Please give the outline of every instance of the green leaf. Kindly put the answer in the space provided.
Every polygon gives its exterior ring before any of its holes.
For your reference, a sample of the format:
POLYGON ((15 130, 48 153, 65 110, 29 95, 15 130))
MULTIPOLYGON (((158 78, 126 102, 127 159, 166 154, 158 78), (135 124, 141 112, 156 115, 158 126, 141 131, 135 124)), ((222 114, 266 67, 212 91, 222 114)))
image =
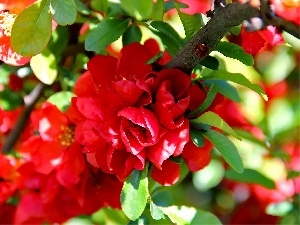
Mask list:
POLYGON ((146 206, 148 195, 149 197, 148 186, 148 180, 145 168, 144 171, 133 170, 126 180, 123 186, 121 194, 121 203, 122 209, 126 216, 131 220, 137 220, 142 214, 146 206))
POLYGON ((122 37, 122 40, 123 46, 127 45, 134 42, 140 42, 142 37, 142 33, 140 29, 137 25, 133 24, 134 25, 129 26, 124 33, 122 37))
POLYGON ((150 224, 149 220, 145 215, 140 215, 142 216, 137 219, 138 220, 132 221, 131 221, 126 225, 148 225, 150 224))
POLYGON ((219 66, 219 62, 218 59, 212 56, 207 56, 199 63, 202 65, 210 69, 214 70, 218 70, 219 66))
POLYGON ((242 140, 234 131, 220 116, 213 112, 210 111, 206 112, 196 119, 190 121, 198 123, 205 124, 216 127, 224 131, 239 140, 242 140))
MULTIPOLYGON (((175 1, 173 0, 168 0, 170 1, 165 1, 164 4, 164 12, 166 12, 172 9, 176 8, 175 3, 175 1)), ((177 7, 180 8, 188 8, 190 7, 186 4, 179 2, 176 1, 177 7)))
POLYGON ((252 90, 259 94, 260 94, 267 102, 268 98, 264 91, 259 85, 251 83, 243 74, 237 73, 231 73, 227 71, 223 70, 217 70, 213 71, 208 75, 202 78, 204 79, 207 80, 209 79, 218 80, 220 80, 218 79, 230 81, 244 86, 247 87, 252 90))
POLYGON ((91 31, 88 34, 85 41, 85 49, 88 51, 102 52, 107 46, 118 39, 125 31, 127 29, 129 20, 115 19, 105 19, 99 23, 96 28, 91 31))
POLYGON ((0 95, 0 105, 1 109, 6 110, 12 110, 23 105, 23 98, 20 92, 16 92, 9 89, 10 88, 6 88, 3 90, 1 90, 0 95))
POLYGON ((243 129, 238 128, 234 128, 234 130, 242 139, 246 139, 254 143, 264 147, 267 148, 266 143, 255 137, 254 136, 253 134, 248 131, 247 131, 243 129))
POLYGON ((225 172, 225 177, 231 180, 247 183, 252 183, 261 185, 269 189, 275 189, 275 185, 274 181, 268 178, 259 172, 255 170, 251 169, 245 169, 243 173, 238 173, 235 171, 231 169, 230 169, 225 172))
POLYGON ((49 9, 49 0, 41 0, 43 1, 38 1, 23 10, 16 18, 12 28, 11 35, 11 43, 14 50, 18 53, 24 56, 29 57, 33 56, 43 51, 47 44, 51 36, 52 28, 52 24, 51 15, 49 9))
POLYGON ((74 0, 75 6, 76 4, 77 11, 83 14, 84 15, 90 15, 92 11, 80 0, 74 0))
MULTIPOLYGON (((128 219, 121 210, 113 209, 109 207, 105 208, 102 208, 91 215, 90 217, 94 225, 97 224, 109 224, 107 223, 116 224, 124 224, 128 223, 128 219)), ((76 224, 79 225, 81 224, 76 224)))
POLYGON ((36 77, 42 82, 46 84, 51 85, 55 80, 57 76, 57 67, 55 58, 53 54, 47 49, 46 48, 43 52, 31 58, 30 65, 36 77))
POLYGON ((191 115, 197 115, 205 110, 210 106, 214 99, 217 93, 217 89, 216 85, 212 84, 207 94, 207 96, 203 103, 200 106, 196 111, 191 113, 191 115))
POLYGON ((74 2, 74 0, 51 0, 50 10, 52 14, 54 19, 58 24, 63 26, 68 25, 70 25, 74 23, 76 19, 77 12, 76 5, 74 2))
POLYGON ((254 62, 254 60, 251 54, 246 53, 242 47, 233 43, 229 42, 224 42, 220 41, 217 46, 215 50, 221 53, 225 56, 236 59, 248 66, 253 66, 254 62))
POLYGON ((182 46, 183 44, 183 42, 179 35, 173 27, 169 24, 165 22, 161 21, 152 21, 150 24, 150 25, 157 30, 152 30, 152 32, 160 37, 163 43, 167 50, 172 56, 176 54, 182 46))
POLYGON ((192 224, 203 225, 220 225, 222 224, 216 216, 211 213, 200 210, 192 207, 182 206, 172 206, 168 207, 159 207, 170 219, 172 222, 178 225, 192 224))
POLYGON ((240 173, 244 171, 243 163, 241 158, 236 147, 229 138, 214 130, 208 130, 210 131, 203 132, 203 134, 214 146, 220 153, 228 164, 236 171, 240 173))
POLYGON ((288 171, 288 174, 287 179, 292 179, 296 178, 300 176, 300 171, 293 170, 289 170, 291 171, 288 171))
POLYGON ((204 138, 201 131, 198 130, 192 127, 190 130, 190 135, 193 142, 197 147, 201 147, 204 146, 204 138))
POLYGON ((91 3, 90 2, 92 8, 99 11, 103 13, 106 13, 108 9, 108 0, 92 0, 91 3))
POLYGON ((193 184, 194 186, 198 191, 205 192, 218 185, 223 180, 225 171, 224 166, 222 161, 212 159, 209 164, 204 168, 200 170, 193 173, 193 184))
POLYGON ((67 26, 58 26, 53 32, 50 40, 47 47, 55 56, 57 60, 58 62, 62 56, 62 53, 67 45, 68 45, 69 37, 69 31, 67 26))
POLYGON ((180 19, 185 31, 186 39, 189 40, 196 34, 203 25, 203 21, 198 18, 198 17, 181 12, 177 4, 175 4, 176 6, 177 11, 180 18, 180 19))
POLYGON ((267 214, 275 216, 281 216, 281 217, 286 215, 287 213, 291 211, 293 207, 292 203, 287 201, 282 201, 284 202, 275 203, 271 203, 267 206, 266 211, 267 214))
POLYGON ((241 99, 237 90, 234 86, 223 80, 207 80, 203 82, 203 85, 206 85, 211 86, 213 83, 216 87, 218 92, 231 100, 236 102, 240 102, 241 100, 241 99))
POLYGON ((70 105, 71 103, 71 98, 75 96, 76 95, 72 92, 68 91, 60 91, 62 92, 57 92, 49 97, 47 100, 49 102, 55 105, 63 112, 65 112, 70 105))
POLYGON ((137 19, 138 20, 148 19, 150 16, 152 12, 153 6, 153 1, 151 0, 121 0, 121 5, 124 10, 130 15, 137 19))
POLYGON ((146 62, 145 64, 151 64, 163 57, 163 52, 161 51, 158 53, 146 62))
POLYGON ((157 0, 153 7, 152 13, 150 17, 151 19, 156 20, 162 21, 163 20, 164 10, 164 1, 162 0, 157 0))
POLYGON ((154 220, 158 220, 165 219, 165 217, 163 211, 156 205, 151 201, 150 204, 150 209, 151 215, 154 220))

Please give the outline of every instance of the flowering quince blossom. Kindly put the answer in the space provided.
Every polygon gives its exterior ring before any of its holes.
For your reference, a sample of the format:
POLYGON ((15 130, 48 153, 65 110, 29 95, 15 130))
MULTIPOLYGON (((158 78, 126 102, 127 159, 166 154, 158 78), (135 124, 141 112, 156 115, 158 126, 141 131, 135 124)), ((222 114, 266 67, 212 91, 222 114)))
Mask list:
POLYGON ((271 49, 274 46, 281 44, 285 43, 284 42, 282 35, 275 26, 267 26, 265 29, 257 31, 251 32, 246 31, 242 26, 242 28, 240 34, 236 36, 234 35, 229 36, 230 41, 239 45, 242 46, 246 53, 250 54, 255 55, 262 51, 267 49, 271 49))
POLYGON ((285 0, 272 0, 271 2, 277 15, 281 17, 291 21, 298 25, 300 25, 300 5, 299 1, 285 0))
POLYGON ((163 185, 172 185, 180 178, 180 165, 172 161, 172 157, 182 156, 192 172, 201 169, 209 163, 212 144, 206 140, 203 148, 196 147, 189 138, 189 122, 186 113, 197 108, 205 98, 205 94, 197 85, 192 85, 190 77, 181 71, 174 69, 165 69, 157 72, 152 69, 151 65, 146 63, 150 59, 159 51, 157 43, 152 40, 147 40, 144 45, 133 43, 124 47, 121 51, 119 59, 111 56, 96 55, 88 63, 88 70, 78 80, 73 90, 77 96, 72 99, 72 105, 67 113, 72 121, 77 124, 75 131, 75 138, 83 147, 88 161, 94 166, 107 173, 115 174, 121 181, 127 178, 133 169, 143 170, 148 159, 153 165, 151 175, 153 179, 163 185), (157 48, 157 52, 152 51, 157 48))
POLYGON ((15 66, 23 65, 29 62, 31 58, 24 57, 17 53, 12 49, 11 43, 10 41, 11 31, 14 21, 18 14, 28 6, 35 2, 35 0, 1 0, 0 3, 0 60, 8 64, 15 66))
POLYGON ((121 208, 119 198, 122 186, 122 183, 112 175, 104 173, 87 163, 79 143, 75 142, 73 136, 74 132, 72 126, 66 115, 59 111, 56 106, 46 102, 40 108, 33 111, 31 116, 30 125, 33 134, 22 143, 20 147, 16 149, 21 158, 18 162, 0 154, 0 211, 4 211, 8 210, 10 214, 0 214, 0 221, 8 221, 15 224, 39 224, 44 222, 55 223, 61 223, 72 217, 83 214, 90 214, 103 207, 109 206, 115 208, 121 208), (19 199, 19 204, 12 209, 6 201, 11 197, 15 197, 19 199))

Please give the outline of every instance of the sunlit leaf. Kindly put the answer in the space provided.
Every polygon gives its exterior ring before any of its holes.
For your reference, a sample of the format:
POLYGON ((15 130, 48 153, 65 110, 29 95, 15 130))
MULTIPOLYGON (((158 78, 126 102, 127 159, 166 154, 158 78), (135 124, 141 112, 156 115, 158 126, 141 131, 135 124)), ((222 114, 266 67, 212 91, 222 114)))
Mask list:
POLYGON ((241 139, 227 123, 217 114, 213 112, 207 111, 209 112, 206 112, 196 119, 192 120, 192 122, 200 123, 205 124, 216 127, 222 130, 231 135, 239 140, 241 140, 241 139))
POLYGON ((36 77, 42 82, 46 84, 51 85, 55 80, 57 76, 57 67, 55 58, 53 54, 47 49, 46 48, 43 52, 31 58, 30 65, 36 77))
POLYGON ((93 224, 107 224, 108 222, 108 221, 113 224, 126 224, 128 223, 128 219, 121 210, 118 210, 108 207, 106 208, 102 208, 96 212, 91 215, 91 219, 93 222, 93 224))
POLYGON ((233 43, 220 41, 217 46, 215 50, 218 51, 224 55, 228 57, 236 59, 248 66, 252 66, 254 64, 254 60, 251 54, 246 53, 242 47, 233 43))
POLYGON ((132 172, 127 178, 123 186, 121 194, 121 203, 122 209, 125 214, 129 219, 133 221, 138 219, 142 214, 146 206, 148 195, 149 197, 148 186, 148 179, 145 170, 143 171, 133 170, 132 172))
POLYGON ((224 166, 222 162, 218 160, 211 160, 211 161, 208 166, 198 171, 193 173, 193 183, 196 189, 200 191, 206 191, 218 185, 222 180, 224 176, 225 171, 224 166))
MULTIPOLYGON (((241 100, 241 99, 237 90, 235 87, 224 80, 205 80, 203 83, 203 85, 207 85, 211 86, 213 83, 215 87, 216 86, 218 92, 231 100, 236 102, 240 102, 241 100)), ((205 60, 207 58, 206 56, 205 60)))
POLYGON ((70 106, 71 102, 71 98, 75 96, 76 95, 72 92, 68 91, 60 91, 62 92, 57 92, 49 97, 47 100, 49 102, 57 106, 58 108, 59 109, 64 112, 70 106))
POLYGON ((239 173, 242 173, 244 170, 243 163, 241 158, 236 147, 229 138, 214 130, 208 130, 210 131, 203 132, 203 134, 214 146, 220 153, 225 160, 233 169, 239 173))
POLYGON ((275 216, 284 216, 289 212, 291 211, 293 207, 292 203, 287 201, 282 201, 284 202, 275 203, 271 203, 267 206, 266 211, 267 214, 275 216))
POLYGON ((35 55, 43 51, 47 44, 51 36, 52 28, 52 23, 51 16, 49 8, 50 0, 41 0, 43 1, 38 1, 23 10, 17 17, 13 25, 11 33, 11 43, 14 50, 18 53, 24 56, 30 57, 35 55))
POLYGON ((152 218, 156 220, 160 220, 165 218, 163 211, 156 205, 151 201, 150 204, 150 210, 152 218))
POLYGON ((153 6, 153 1, 151 0, 121 0, 121 5, 124 10, 130 15, 134 17, 139 20, 148 19, 150 16, 152 12, 153 6))
POLYGON ((153 29, 152 32, 159 36, 161 39, 168 52, 172 55, 175 55, 183 45, 183 42, 176 30, 169 24, 165 22, 161 21, 154 21, 149 24, 156 30, 153 29))
POLYGON ((230 169, 225 172, 225 177, 232 180, 240 182, 248 183, 259 184, 269 189, 275 189, 275 182, 265 176, 259 172, 255 170, 251 169, 245 169, 243 173, 238 173, 235 171, 231 169, 230 169))
POLYGON ((104 50, 107 46, 118 39, 125 31, 127 29, 129 20, 115 19, 105 19, 99 23, 96 28, 91 31, 88 34, 85 41, 85 49, 88 51, 93 51, 100 52, 104 50))
POLYGON ((148 225, 150 224, 149 220, 145 215, 141 215, 137 220, 131 221, 126 225, 148 225))
POLYGON ((176 8, 182 24, 184 28, 187 41, 188 40, 190 40, 199 30, 203 25, 203 21, 198 18, 198 17, 181 12, 178 6, 178 4, 176 4, 176 8))
POLYGON ((213 71, 208 75, 202 78, 205 79, 213 79, 230 81, 244 86, 247 87, 252 90, 259 94, 260 94, 267 102, 268 98, 264 91, 258 84, 254 84, 249 81, 243 74, 239 73, 231 73, 227 71, 223 70, 217 70, 213 71))
POLYGON ((109 3, 108 5, 108 0, 92 0, 91 3, 90 2, 92 8, 99 11, 103 13, 105 13, 108 9, 109 3))
POLYGON ((214 214, 197 209, 192 207, 182 206, 172 206, 168 207, 159 207, 170 219, 172 222, 178 225, 192 224, 203 225, 220 225, 222 224, 219 220, 214 214))
POLYGON ((50 10, 52 15, 54 19, 58 24, 63 26, 73 24, 75 21, 77 12, 75 2, 74 4, 74 0, 51 0, 50 10))
POLYGON ((163 20, 164 10, 164 1, 162 0, 157 0, 153 7, 152 13, 150 17, 151 17, 151 19, 155 20, 159 20, 159 21, 163 20))

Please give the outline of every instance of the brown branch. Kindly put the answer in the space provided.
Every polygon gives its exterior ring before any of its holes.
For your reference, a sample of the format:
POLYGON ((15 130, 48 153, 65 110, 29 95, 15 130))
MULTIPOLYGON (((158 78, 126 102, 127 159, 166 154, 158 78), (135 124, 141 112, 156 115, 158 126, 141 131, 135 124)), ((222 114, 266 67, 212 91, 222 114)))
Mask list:
MULTIPOLYGON (((235 2, 227 5, 226 7, 216 7, 214 11, 214 15, 203 28, 199 30, 197 34, 173 57, 171 61, 164 66, 164 68, 176 68, 181 70, 189 74, 193 68, 203 60, 210 52, 214 50, 221 39, 228 33, 230 29, 243 23, 243 21, 248 20, 254 17, 262 17, 266 25, 271 25, 279 26, 280 29, 285 30, 296 37, 300 38, 299 30, 298 26, 277 16, 265 16, 266 12, 263 12, 260 10, 251 6, 249 2, 243 4, 235 2)), ((265 1, 263 4, 267 4, 265 1)), ((267 8, 266 6, 261 8, 267 8)))
POLYGON ((28 119, 38 100, 41 96, 46 85, 42 83, 39 83, 33 90, 31 93, 24 98, 24 108, 16 123, 14 127, 7 137, 5 141, 2 149, 2 153, 6 154, 12 151, 12 149, 14 145, 20 136, 27 123, 28 119))

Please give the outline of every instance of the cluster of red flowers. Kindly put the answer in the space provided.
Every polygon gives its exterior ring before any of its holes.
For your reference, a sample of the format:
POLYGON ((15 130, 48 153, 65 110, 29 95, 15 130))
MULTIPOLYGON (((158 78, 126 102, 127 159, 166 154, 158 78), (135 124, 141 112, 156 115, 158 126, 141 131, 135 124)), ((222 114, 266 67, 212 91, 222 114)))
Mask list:
MULTIPOLYGON (((150 38, 144 45, 134 43, 124 47, 121 51, 119 59, 111 56, 97 55, 88 62, 88 70, 80 77, 75 85, 74 91, 77 96, 73 100, 68 113, 72 121, 77 124, 75 131, 75 138, 83 147, 88 161, 94 166, 100 168, 103 172, 114 174, 122 181, 135 169, 143 170, 148 159, 152 164, 151 175, 153 179, 163 185, 172 185, 180 178, 180 166, 172 159, 181 155, 191 171, 199 170, 209 163, 212 144, 206 141, 204 147, 198 148, 191 142, 189 134, 189 121, 186 113, 197 109, 207 95, 197 85, 193 85, 189 76, 177 69, 167 69, 157 72, 147 62, 159 52, 159 48, 156 42, 150 38)), ((167 61, 166 57, 161 60, 167 61)))
MULTIPOLYGON (((120 208, 120 202, 119 198, 122 185, 114 176, 107 174, 91 166, 86 160, 82 151, 82 147, 74 139, 74 125, 72 125, 65 114, 58 110, 56 106, 46 102, 39 108, 33 111, 30 122, 23 133, 23 139, 14 147, 16 151, 17 157, 0 154, 0 217, 1 223, 12 224, 20 224, 29 223, 33 224, 46 222, 51 223, 60 223, 75 216, 85 214, 90 214, 103 207, 110 206, 116 208, 120 208)), ((6 134, 10 131, 13 126, 21 110, 18 109, 10 112, 1 111, 0 119, 1 137, 5 139, 6 134)))

